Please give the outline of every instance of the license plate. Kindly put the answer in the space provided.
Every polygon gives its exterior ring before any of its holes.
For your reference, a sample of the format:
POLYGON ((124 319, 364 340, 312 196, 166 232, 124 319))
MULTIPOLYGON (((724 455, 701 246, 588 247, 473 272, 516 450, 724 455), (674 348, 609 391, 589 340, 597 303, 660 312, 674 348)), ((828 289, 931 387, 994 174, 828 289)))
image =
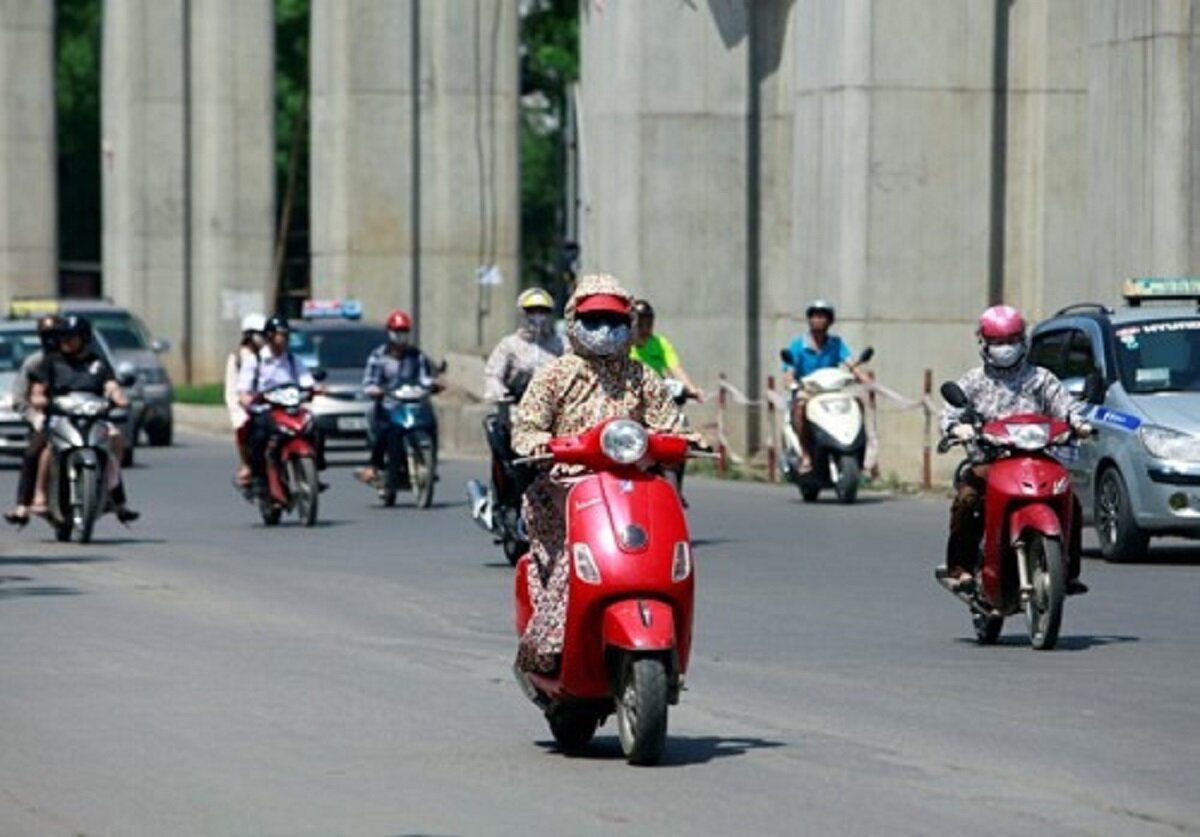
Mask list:
POLYGON ((367 420, 363 417, 341 417, 337 419, 337 428, 341 431, 365 431, 367 428, 367 420))

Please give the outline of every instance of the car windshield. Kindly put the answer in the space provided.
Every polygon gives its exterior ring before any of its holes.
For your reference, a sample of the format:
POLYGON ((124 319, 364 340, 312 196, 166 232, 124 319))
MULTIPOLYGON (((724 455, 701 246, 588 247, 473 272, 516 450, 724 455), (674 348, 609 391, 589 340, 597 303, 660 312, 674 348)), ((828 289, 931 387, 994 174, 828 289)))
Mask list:
POLYGON ((289 342, 291 350, 316 366, 329 369, 348 368, 363 369, 370 352, 387 340, 386 333, 382 328, 363 327, 342 329, 313 329, 295 330, 291 332, 289 342))
POLYGON ((103 336, 110 349, 115 351, 128 350, 139 350, 147 348, 149 340, 137 321, 127 314, 98 314, 94 313, 86 315, 95 330, 103 336))
POLYGON ((27 332, 8 332, 0 333, 0 373, 19 370, 25 359, 30 355, 40 350, 40 342, 36 332, 31 330, 27 332))
POLYGON ((1177 318, 1118 326, 1115 332, 1116 353, 1122 384, 1128 393, 1180 392, 1200 392, 1200 317, 1192 318, 1177 318))

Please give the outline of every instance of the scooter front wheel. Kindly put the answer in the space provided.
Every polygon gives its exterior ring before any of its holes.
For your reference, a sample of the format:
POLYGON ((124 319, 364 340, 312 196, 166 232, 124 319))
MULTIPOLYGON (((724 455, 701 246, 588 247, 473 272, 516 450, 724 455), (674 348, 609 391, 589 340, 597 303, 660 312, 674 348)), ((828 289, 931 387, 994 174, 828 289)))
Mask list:
POLYGON ((319 504, 319 489, 315 460, 308 456, 300 456, 291 460, 290 465, 292 488, 295 498, 297 513, 303 525, 309 527, 314 526, 317 520, 319 504))
POLYGON ((618 680, 617 699, 617 717, 620 742, 628 763, 636 765, 651 765, 660 761, 665 748, 667 730, 668 688, 666 668, 661 657, 653 656, 642 656, 628 659, 618 680))
POLYGON ((1026 603, 1026 613, 1032 647, 1037 650, 1052 650, 1056 644, 1060 630, 1065 591, 1065 567, 1061 542, 1057 539, 1035 534, 1027 543, 1027 558, 1029 565, 1029 579, 1033 588, 1026 603))

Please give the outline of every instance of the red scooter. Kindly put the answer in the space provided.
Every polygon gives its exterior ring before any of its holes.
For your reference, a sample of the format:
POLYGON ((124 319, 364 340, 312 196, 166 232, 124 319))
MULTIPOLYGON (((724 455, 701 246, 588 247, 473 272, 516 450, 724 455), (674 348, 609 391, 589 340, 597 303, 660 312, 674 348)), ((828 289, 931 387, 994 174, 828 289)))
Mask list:
POLYGON ((963 418, 976 426, 976 437, 968 443, 944 438, 939 444, 940 453, 957 444, 966 444, 971 454, 959 467, 960 471, 977 464, 990 464, 983 506, 984 534, 982 558, 973 582, 964 587, 940 568, 935 575, 939 582, 969 606, 978 642, 991 645, 999 637, 1005 617, 1024 610, 1033 649, 1048 650, 1055 646, 1060 629, 1068 570, 1067 544, 1072 522, 1071 482, 1069 472, 1047 450, 1068 445, 1075 437, 1068 422, 1039 415, 1017 415, 982 423, 969 410, 969 400, 958 385, 950 381, 941 387, 942 397, 953 406, 969 411, 963 418))
MULTIPOLYGON (((578 436, 552 439, 548 455, 521 460, 584 466, 588 472, 574 478, 567 499, 566 558, 569 562, 569 589, 561 666, 553 676, 516 670, 517 680, 530 699, 544 710, 554 739, 565 749, 581 748, 591 740, 598 726, 616 710, 621 748, 631 764, 652 764, 660 760, 666 743, 668 706, 677 704, 688 666, 692 634, 694 571, 688 526, 674 485, 648 467, 677 468, 689 455, 689 442, 681 436, 648 433, 640 423, 624 418, 611 419, 578 436)), ((538 570, 527 554, 518 561, 515 574, 516 630, 523 635, 532 613, 527 577, 538 570)))
POLYGON ((312 396, 312 392, 290 384, 262 392, 258 398, 269 407, 272 430, 266 457, 267 491, 245 490, 244 495, 249 502, 257 504, 265 525, 272 526, 278 524, 284 511, 296 513, 304 526, 313 526, 317 520, 320 485, 317 475, 315 440, 315 424, 312 413, 302 404, 312 396))

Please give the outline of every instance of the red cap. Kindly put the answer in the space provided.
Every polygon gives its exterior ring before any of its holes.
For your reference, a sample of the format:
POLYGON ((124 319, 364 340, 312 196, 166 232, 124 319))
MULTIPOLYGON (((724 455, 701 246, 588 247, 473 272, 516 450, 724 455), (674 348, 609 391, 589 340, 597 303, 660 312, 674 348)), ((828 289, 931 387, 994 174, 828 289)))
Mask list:
POLYGON ((609 312, 627 315, 631 312, 631 302, 626 298, 619 295, 602 293, 590 295, 582 299, 576 306, 576 313, 609 312))

